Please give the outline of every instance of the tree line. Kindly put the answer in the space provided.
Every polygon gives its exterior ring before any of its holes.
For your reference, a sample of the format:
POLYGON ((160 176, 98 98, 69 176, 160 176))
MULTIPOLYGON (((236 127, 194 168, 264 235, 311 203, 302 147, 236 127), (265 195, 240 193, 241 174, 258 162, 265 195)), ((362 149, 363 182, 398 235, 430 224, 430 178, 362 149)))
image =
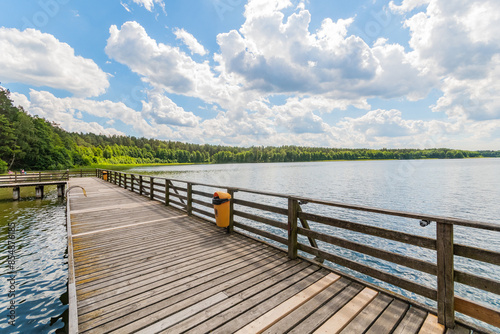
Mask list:
POLYGON ((354 149, 288 146, 274 147, 270 146, 238 147, 203 144, 193 144, 176 141, 168 141, 127 136, 112 136, 67 132, 54 123, 37 116, 31 116, 20 107, 13 106, 9 90, 0 89, 0 173, 10 170, 24 169, 29 170, 40 170, 63 169, 101 164, 142 164, 165 163, 235 163, 343 160, 382 159, 424 159, 428 158, 451 159, 477 157, 500 157, 500 151, 468 151, 443 148, 429 149, 354 149))

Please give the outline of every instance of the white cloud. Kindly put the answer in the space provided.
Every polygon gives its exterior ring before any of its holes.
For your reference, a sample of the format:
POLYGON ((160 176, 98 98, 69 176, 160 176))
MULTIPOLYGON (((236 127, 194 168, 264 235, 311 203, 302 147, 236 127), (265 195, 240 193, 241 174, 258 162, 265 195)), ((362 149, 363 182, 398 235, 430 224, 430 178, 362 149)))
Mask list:
POLYGON ((198 54, 203 56, 207 54, 208 52, 197 40, 194 36, 183 29, 176 28, 173 32, 176 36, 176 38, 181 40, 190 50, 192 55, 193 54, 198 54))
POLYGON ((124 8, 126 11, 130 13, 131 11, 128 5, 125 3, 121 1, 120 2, 120 3, 124 8))
POLYGON ((208 63, 197 63, 184 53, 177 48, 162 43, 158 44, 151 38, 147 34, 144 28, 136 22, 126 22, 122 26, 120 30, 114 25, 110 27, 110 35, 105 50, 108 56, 113 59, 130 67, 130 69, 143 77, 143 80, 158 88, 164 89, 169 92, 174 93, 186 94, 190 92, 195 91, 200 84, 204 84, 206 80, 214 80, 208 63))
POLYGON ((389 3, 389 8, 394 12, 402 14, 411 11, 416 8, 427 4, 432 0, 403 0, 400 6, 394 4, 394 0, 389 3))
POLYGON ((75 55, 75 50, 65 43, 61 42, 52 35, 32 29, 20 30, 0 27, 0 64, 0 80, 5 83, 22 83, 40 87, 45 86, 68 91, 78 96, 86 97, 102 95, 109 86, 107 75, 97 65, 93 60, 75 55))
POLYGON ((196 116, 191 112, 187 112, 182 108, 178 106, 171 100, 167 96, 155 93, 151 93, 148 97, 148 102, 143 101, 143 107, 142 112, 144 116, 152 118, 157 124, 162 124, 178 126, 193 127, 198 125, 200 117, 196 116))
POLYGON ((441 86, 444 96, 438 100, 434 110, 446 112, 451 117, 465 117, 478 120, 500 118, 498 93, 500 88, 497 78, 500 73, 500 35, 496 33, 495 27, 500 20, 500 2, 491 0, 459 1, 431 0, 425 12, 419 12, 406 20, 405 25, 410 29, 411 37, 409 44, 414 50, 414 63, 426 73, 434 73, 442 82, 441 86))
POLYGON ((65 130, 73 132, 87 132, 111 134, 125 134, 120 131, 110 128, 105 129, 94 122, 88 123, 80 120, 82 113, 107 120, 118 120, 130 126, 135 130, 145 136, 156 136, 155 129, 143 119, 141 113, 129 108, 121 102, 117 103, 106 100, 104 101, 97 101, 80 98, 69 97, 67 98, 59 98, 48 92, 31 90, 30 92, 29 99, 24 95, 18 94, 13 95, 14 102, 24 107, 30 114, 39 116, 45 118, 50 121, 55 121, 60 124, 65 130))
POLYGON ((151 12, 153 11, 155 3, 156 4, 158 4, 165 12, 165 4, 163 0, 133 0, 134 3, 143 7, 147 10, 151 12))
POLYGON ((382 41, 372 48, 357 36, 347 36, 347 30, 354 18, 340 19, 335 22, 328 18, 323 21, 319 29, 314 34, 309 31, 311 16, 310 12, 299 5, 298 11, 287 17, 279 10, 290 5, 289 1, 250 1, 245 10, 246 21, 239 31, 234 30, 218 35, 217 39, 221 52, 215 59, 221 64, 221 70, 236 76, 243 82, 246 89, 255 89, 262 93, 309 94, 352 99, 376 97, 389 98, 410 96, 411 100, 425 97, 435 82, 433 76, 424 76, 403 47, 398 45, 387 45, 382 41))

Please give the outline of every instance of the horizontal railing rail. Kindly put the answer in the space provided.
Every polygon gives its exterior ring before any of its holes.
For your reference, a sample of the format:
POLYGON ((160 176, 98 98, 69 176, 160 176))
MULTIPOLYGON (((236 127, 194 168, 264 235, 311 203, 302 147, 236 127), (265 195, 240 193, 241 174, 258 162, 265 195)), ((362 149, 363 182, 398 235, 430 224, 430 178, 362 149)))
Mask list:
POLYGON ((325 260, 432 300, 436 302, 438 319, 441 324, 453 329, 455 322, 455 311, 500 328, 500 311, 492 306, 487 306, 456 294, 455 282, 496 295, 497 300, 500 293, 500 280, 476 273, 470 273, 456 266, 456 257, 463 259, 500 266, 500 252, 457 243, 454 237, 455 227, 480 230, 487 235, 500 232, 500 225, 491 223, 376 208, 240 188, 221 186, 153 176, 98 169, 97 176, 126 189, 136 192, 153 200, 158 200, 196 216, 215 222, 211 201, 213 193, 206 191, 225 189, 231 195, 229 232, 236 228, 260 239, 265 240, 284 249, 292 259, 299 256, 314 257, 318 261, 325 260), (356 222, 352 212, 377 216, 380 221, 396 218, 402 219, 409 224, 418 223, 435 227, 435 232, 430 235, 421 235, 390 229, 366 222, 356 222), (407 271, 416 278, 412 279, 388 271, 361 260, 365 257, 374 258, 407 271), (398 251, 398 246, 414 249, 425 258, 409 256, 398 251), (433 285, 423 279, 419 280, 419 276, 432 278, 433 285), (348 210, 352 215, 343 214, 338 216, 339 210, 348 210), (395 247, 381 248, 378 244, 389 244, 395 247))
POLYGON ((15 172, 11 174, 3 175, 0 176, 0 184, 30 183, 37 182, 60 181, 64 181, 69 179, 69 171, 68 170, 64 171, 60 171, 40 172, 27 172, 25 173, 15 172))
POLYGON ((47 171, 27 172, 23 173, 15 171, 10 174, 6 174, 0 175, 0 184, 30 183, 38 182, 61 181, 69 180, 70 177, 93 177, 97 176, 97 169, 87 170, 80 169, 80 170, 47 171))

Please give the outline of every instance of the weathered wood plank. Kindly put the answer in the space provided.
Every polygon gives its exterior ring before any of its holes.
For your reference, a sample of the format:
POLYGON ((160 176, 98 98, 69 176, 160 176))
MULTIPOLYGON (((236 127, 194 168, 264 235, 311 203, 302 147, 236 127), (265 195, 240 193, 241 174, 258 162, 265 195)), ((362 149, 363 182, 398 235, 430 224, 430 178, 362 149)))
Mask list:
POLYGON ((289 331, 299 323, 312 314, 329 300, 331 299, 352 282, 344 278, 342 278, 328 287, 303 305, 286 316, 262 333, 270 334, 275 333, 285 333, 289 331))
POLYGON ((360 284, 352 283, 335 296, 309 316, 292 329, 289 333, 299 334, 308 333, 313 331, 326 321, 334 314, 350 301, 353 297, 359 293, 363 288, 360 284))
MULTIPOLYGON (((263 269, 268 269, 259 274, 247 279, 242 280, 241 282, 223 290, 226 295, 230 296, 227 300, 206 310, 202 314, 194 315, 187 319, 170 328, 167 332, 174 333, 178 333, 186 331, 214 317, 218 317, 221 313, 225 312, 233 306, 265 289, 276 282, 284 279, 305 268, 306 264, 293 261, 289 261, 276 266, 266 264, 263 269)), ((258 268, 254 270, 259 270, 262 268, 258 268)))
POLYGON ((500 310, 496 309, 489 308, 460 297, 455 297, 455 310, 462 313, 470 316, 477 319, 485 322, 489 324, 500 328, 500 310))
POLYGON ((324 259, 359 272, 373 277, 416 293, 431 299, 436 300, 437 298, 437 292, 430 288, 392 274, 381 271, 337 255, 310 247, 299 243, 298 248, 310 254, 318 256, 324 259))
POLYGON ((385 294, 379 294, 374 300, 353 319, 340 333, 344 334, 355 333, 364 333, 372 324, 393 300, 393 298, 385 294))
POLYGON ((371 235, 404 243, 435 250, 436 248, 436 241, 431 238, 418 236, 405 233, 372 226, 329 217, 326 217, 309 213, 299 212, 299 218, 317 222, 334 227, 340 228, 371 235))
POLYGON ((236 332, 240 334, 251 332, 254 333, 260 333, 267 329, 287 315, 308 301, 340 278, 338 275, 331 273, 321 279, 279 305, 248 324, 236 332))
POLYGON ((398 324, 400 320, 405 314, 409 307, 407 303, 400 301, 402 300, 395 299, 383 312, 375 322, 369 329, 366 333, 367 334, 392 333, 392 332, 398 324))
POLYGON ((432 314, 428 314, 419 332, 419 334, 443 334, 445 331, 445 326, 441 324, 438 323, 438 317, 432 314))
POLYGON ((453 328, 455 323, 454 310, 454 267, 453 244, 453 225, 442 223, 437 223, 436 229, 437 249, 437 265, 438 269, 437 276, 437 285, 438 319, 439 323, 445 325, 446 327, 453 328))
POLYGON ((368 305, 373 299, 377 296, 378 292, 369 288, 365 288, 340 310, 336 313, 316 330, 314 333, 338 333, 368 305))
POLYGON ((393 334, 413 334, 418 333, 427 316, 427 312, 417 308, 411 307, 406 314, 398 326, 395 330, 393 334))
POLYGON ((298 228, 298 233, 306 236, 344 248, 375 257, 394 263, 408 267, 416 270, 425 272, 434 275, 437 273, 437 266, 432 263, 402 255, 396 253, 354 242, 323 233, 318 232, 302 228, 298 228))

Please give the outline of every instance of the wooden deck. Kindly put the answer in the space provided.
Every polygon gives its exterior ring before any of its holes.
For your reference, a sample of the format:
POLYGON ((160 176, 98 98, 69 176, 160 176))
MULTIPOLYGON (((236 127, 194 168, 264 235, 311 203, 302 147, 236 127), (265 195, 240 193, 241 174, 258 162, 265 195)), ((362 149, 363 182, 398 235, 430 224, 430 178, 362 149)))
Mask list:
MULTIPOLYGON (((445 328, 437 323, 437 317, 389 294, 380 292, 338 275, 313 263, 300 259, 290 260, 286 253, 238 234, 230 234, 208 222, 95 178, 70 179, 70 186, 78 185, 86 188, 87 198, 77 188, 69 194, 72 248, 76 288, 78 328, 79 333, 129 332, 152 333, 235 333, 409 333, 445 333, 445 328)), ((458 326, 451 333, 469 333, 468 329, 458 326)))

